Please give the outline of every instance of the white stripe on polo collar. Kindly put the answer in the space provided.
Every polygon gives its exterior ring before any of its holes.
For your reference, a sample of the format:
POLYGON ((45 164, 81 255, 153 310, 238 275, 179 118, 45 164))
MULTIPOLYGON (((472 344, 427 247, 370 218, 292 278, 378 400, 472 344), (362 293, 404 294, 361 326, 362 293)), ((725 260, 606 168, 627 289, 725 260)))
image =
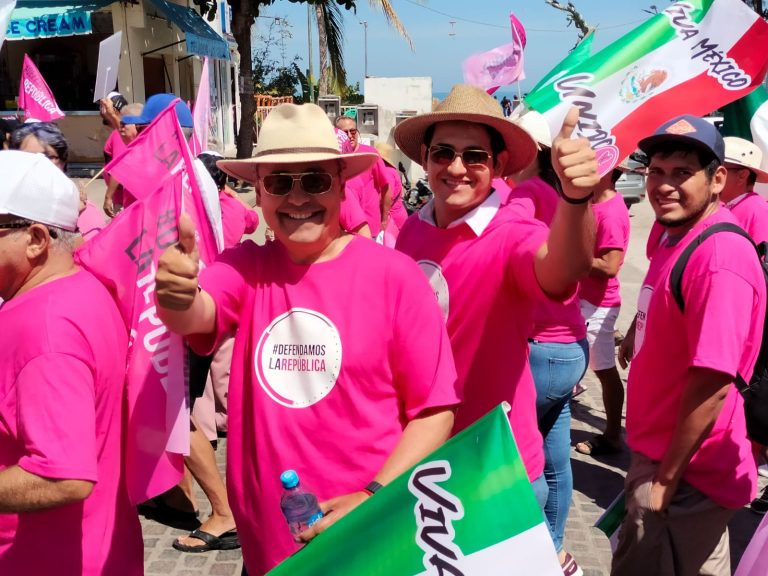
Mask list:
MULTIPOLYGON (((450 229, 465 223, 473 230, 476 236, 480 236, 488 226, 495 216, 499 209, 501 200, 494 188, 483 203, 462 217, 450 223, 446 228, 450 229)), ((434 198, 419 210, 419 218, 423 221, 437 227, 434 217, 434 198)))

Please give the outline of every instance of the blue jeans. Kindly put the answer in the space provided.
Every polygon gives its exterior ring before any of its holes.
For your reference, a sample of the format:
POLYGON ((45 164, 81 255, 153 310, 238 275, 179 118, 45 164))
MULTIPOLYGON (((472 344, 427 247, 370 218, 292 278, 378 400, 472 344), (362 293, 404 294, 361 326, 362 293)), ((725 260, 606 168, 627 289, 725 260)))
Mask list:
POLYGON ((570 458, 570 425, 571 421, 570 402, 573 388, 584 376, 588 363, 589 350, 586 338, 574 343, 551 343, 532 341, 529 345, 530 353, 529 360, 537 392, 537 409, 538 425, 544 440, 545 464, 544 474, 549 490, 544 511, 557 552, 562 550, 565 527, 572 496, 573 482, 570 458))

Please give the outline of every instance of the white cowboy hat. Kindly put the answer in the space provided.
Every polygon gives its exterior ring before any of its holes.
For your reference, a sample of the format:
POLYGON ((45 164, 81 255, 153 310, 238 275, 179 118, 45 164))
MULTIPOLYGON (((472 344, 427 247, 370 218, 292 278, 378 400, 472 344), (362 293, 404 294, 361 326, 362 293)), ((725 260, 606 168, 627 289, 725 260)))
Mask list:
POLYGON ((523 129, 534 139, 539 149, 543 147, 552 149, 552 138, 549 125, 542 114, 534 110, 528 110, 523 114, 515 117, 512 121, 523 129))
POLYGON ((527 132, 504 117, 501 107, 497 101, 480 88, 468 85, 456 85, 442 102, 435 107, 434 111, 409 118, 401 122, 395 129, 394 138, 401 151, 408 157, 418 163, 422 162, 421 149, 427 129, 438 123, 449 121, 462 121, 486 125, 500 134, 505 144, 504 148, 509 153, 507 164, 503 168, 501 176, 517 173, 530 165, 536 155, 536 144, 527 132))
POLYGON ((763 157, 763 153, 759 147, 750 141, 736 137, 725 137, 725 156, 724 163, 740 166, 746 168, 756 174, 756 182, 761 183, 768 183, 768 172, 761 169, 761 165, 763 157))
POLYGON ((376 153, 355 153, 343 154, 339 151, 337 139, 332 125, 326 114, 319 106, 312 104, 297 105, 293 104, 282 104, 275 107, 268 115, 262 125, 253 158, 234 160, 221 160, 216 163, 218 167, 235 178, 254 183, 257 179, 257 170, 259 166, 286 165, 311 162, 337 162, 341 167, 341 176, 346 179, 365 171, 373 165, 378 157, 376 153))

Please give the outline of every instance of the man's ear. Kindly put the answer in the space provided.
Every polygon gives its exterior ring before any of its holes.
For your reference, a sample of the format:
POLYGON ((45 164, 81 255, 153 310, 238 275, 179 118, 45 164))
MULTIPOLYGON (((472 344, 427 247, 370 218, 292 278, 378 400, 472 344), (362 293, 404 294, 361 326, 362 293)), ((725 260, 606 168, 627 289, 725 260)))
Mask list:
POLYGON ((716 194, 720 194, 724 188, 728 173, 727 169, 721 164, 716 170, 712 178, 711 187, 712 185, 712 191, 716 194))
POLYGON ((504 169, 507 164, 509 156, 509 152, 507 150, 503 150, 494 156, 494 177, 502 177, 504 173, 504 169))
POLYGON ((41 224, 35 223, 30 226, 26 231, 28 239, 28 242, 26 250, 27 256, 30 260, 36 259, 47 253, 52 241, 47 227, 41 224))

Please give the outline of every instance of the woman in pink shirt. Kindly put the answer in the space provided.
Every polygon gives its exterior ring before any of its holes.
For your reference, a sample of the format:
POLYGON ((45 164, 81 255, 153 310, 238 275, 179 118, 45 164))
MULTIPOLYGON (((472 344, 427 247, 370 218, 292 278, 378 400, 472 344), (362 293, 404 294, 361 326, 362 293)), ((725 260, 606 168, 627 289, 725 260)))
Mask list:
MULTIPOLYGON (((573 481, 570 459, 570 430, 571 418, 570 403, 574 387, 585 375, 589 353, 585 323, 581 314, 578 297, 574 296, 563 302, 546 300, 539 303, 534 312, 534 326, 529 338, 529 361, 536 389, 536 406, 539 428, 544 440, 545 465, 544 474, 549 489, 544 511, 564 573, 577 574, 579 569, 572 555, 563 549, 564 532, 572 497, 573 481)), ((529 167, 512 177, 513 186, 509 194, 509 202, 528 204, 535 218, 549 226, 553 220, 559 199, 558 189, 560 184, 552 165, 551 154, 551 137, 546 120, 538 112, 530 111, 516 122, 529 132, 537 143, 539 149, 536 159, 529 167)))

